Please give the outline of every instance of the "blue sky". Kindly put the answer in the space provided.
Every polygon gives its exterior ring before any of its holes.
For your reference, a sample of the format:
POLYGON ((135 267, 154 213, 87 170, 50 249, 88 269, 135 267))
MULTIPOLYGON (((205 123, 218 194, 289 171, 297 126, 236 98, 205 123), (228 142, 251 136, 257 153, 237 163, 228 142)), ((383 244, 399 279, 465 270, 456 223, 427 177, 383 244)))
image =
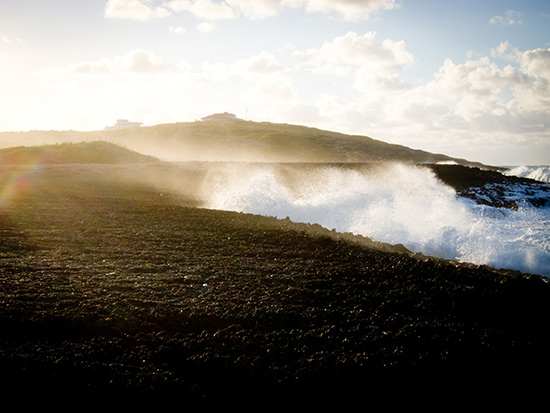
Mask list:
POLYGON ((365 135, 384 141, 497 165, 550 164, 550 1, 511 1, 381 0, 0 0, 0 131, 43 129, 101 130, 121 117, 147 125, 191 121, 212 113, 228 111, 248 120, 299 124, 346 133, 365 135))

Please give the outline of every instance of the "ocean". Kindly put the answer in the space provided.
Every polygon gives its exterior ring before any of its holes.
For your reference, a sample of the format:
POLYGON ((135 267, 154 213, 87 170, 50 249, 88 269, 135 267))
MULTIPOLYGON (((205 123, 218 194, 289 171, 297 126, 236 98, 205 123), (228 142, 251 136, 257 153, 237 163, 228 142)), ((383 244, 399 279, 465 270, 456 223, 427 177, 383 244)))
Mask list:
MULTIPOLYGON (((470 199, 458 196, 455 190, 439 181, 429 168, 395 164, 365 170, 328 165, 305 168, 288 168, 267 164, 223 164, 212 170, 207 179, 208 208, 244 212, 280 218, 288 218, 295 222, 315 224, 341 232, 349 232, 392 244, 402 244, 411 251, 442 258, 541 275, 550 277, 550 201, 545 207, 536 207, 521 200, 521 191, 533 192, 531 188, 514 189, 518 210, 481 205, 470 199)), ((506 173, 550 182, 550 166, 526 166, 511 169, 506 173)))

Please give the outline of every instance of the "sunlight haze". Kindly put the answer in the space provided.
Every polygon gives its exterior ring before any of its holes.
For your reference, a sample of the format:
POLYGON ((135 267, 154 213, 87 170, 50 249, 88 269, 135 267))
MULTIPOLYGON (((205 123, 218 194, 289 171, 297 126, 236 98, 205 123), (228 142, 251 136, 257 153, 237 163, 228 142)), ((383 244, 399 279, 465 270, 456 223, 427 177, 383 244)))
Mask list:
POLYGON ((363 0, 79 0, 0 0, 0 131, 57 130, 99 131, 121 119, 149 125, 194 121, 212 113, 229 112, 244 120, 297 124, 351 134, 363 135, 388 142, 494 165, 549 164, 550 147, 550 1, 517 1, 363 0))

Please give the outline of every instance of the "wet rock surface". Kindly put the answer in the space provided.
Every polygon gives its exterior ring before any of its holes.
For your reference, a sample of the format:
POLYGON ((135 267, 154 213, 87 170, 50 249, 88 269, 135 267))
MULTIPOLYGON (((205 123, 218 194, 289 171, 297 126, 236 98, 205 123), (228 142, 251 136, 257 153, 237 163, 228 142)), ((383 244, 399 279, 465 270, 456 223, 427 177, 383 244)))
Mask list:
POLYGON ((550 184, 531 179, 505 175, 503 171, 489 170, 459 165, 434 164, 429 166, 435 173, 438 178, 456 190, 458 195, 473 200, 478 204, 501 208, 517 209, 522 203, 536 207, 544 207, 550 205, 550 184))
POLYGON ((524 383, 550 367, 548 320, 550 297, 548 278, 412 255, 405 250, 354 239, 273 218, 202 209, 191 200, 173 196, 152 187, 117 179, 117 170, 74 169, 51 168, 16 177, 13 170, 3 170, 0 179, 4 187, 20 178, 26 182, 0 205, 0 363, 4 395, 105 396, 176 398, 179 402, 260 399, 264 402, 295 397, 377 397, 381 391, 399 393, 428 382, 425 392, 480 389, 496 383, 524 383))

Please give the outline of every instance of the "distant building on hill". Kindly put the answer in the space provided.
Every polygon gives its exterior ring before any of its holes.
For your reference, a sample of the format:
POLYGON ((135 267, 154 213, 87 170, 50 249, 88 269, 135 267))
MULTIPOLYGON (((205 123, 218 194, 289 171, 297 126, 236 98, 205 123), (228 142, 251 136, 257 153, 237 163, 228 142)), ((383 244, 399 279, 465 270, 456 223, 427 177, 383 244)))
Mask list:
POLYGON ((115 125, 105 127, 105 130, 116 130, 129 128, 140 127, 143 125, 141 122, 130 122, 126 119, 118 119, 115 125))
POLYGON ((201 118, 202 121, 224 121, 237 119, 236 115, 226 112, 222 113, 214 114, 201 118))

